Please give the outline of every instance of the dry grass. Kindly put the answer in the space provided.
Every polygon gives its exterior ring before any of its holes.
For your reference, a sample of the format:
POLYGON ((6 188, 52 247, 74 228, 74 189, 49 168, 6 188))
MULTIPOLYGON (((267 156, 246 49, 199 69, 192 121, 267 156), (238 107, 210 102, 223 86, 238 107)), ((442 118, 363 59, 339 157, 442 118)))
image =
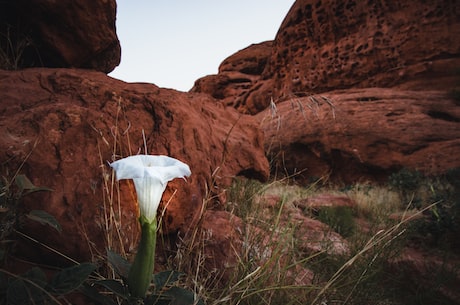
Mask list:
POLYGON ((236 217, 240 217, 246 224, 242 241, 243 246, 238 253, 238 263, 231 278, 222 283, 221 274, 215 270, 206 270, 206 247, 209 236, 196 236, 193 244, 180 245, 174 266, 185 267, 186 273, 193 276, 188 285, 209 304, 370 304, 400 304, 393 294, 394 285, 386 286, 392 277, 385 271, 388 260, 398 255, 407 239, 407 226, 421 214, 433 208, 437 203, 427 204, 423 209, 409 215, 408 211, 398 194, 387 187, 368 184, 359 184, 346 191, 341 191, 333 187, 320 187, 316 185, 305 187, 291 185, 282 180, 266 184, 244 179, 236 179, 228 192, 227 210, 236 217), (357 203, 354 211, 357 218, 362 218, 372 223, 372 229, 359 227, 355 234, 348 239, 351 251, 348 255, 332 256, 322 252, 306 254, 295 237, 295 232, 297 224, 281 221, 284 212, 293 201, 327 191, 349 196, 357 203), (269 208, 264 200, 267 195, 280 197, 279 202, 269 208), (389 217, 396 212, 400 212, 401 217, 398 221, 389 217))

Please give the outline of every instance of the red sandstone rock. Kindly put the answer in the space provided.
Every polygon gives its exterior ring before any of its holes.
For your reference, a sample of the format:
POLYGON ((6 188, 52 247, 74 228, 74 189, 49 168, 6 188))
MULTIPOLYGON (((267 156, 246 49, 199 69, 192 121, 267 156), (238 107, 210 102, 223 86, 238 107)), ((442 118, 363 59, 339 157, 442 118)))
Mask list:
POLYGON ((362 178, 367 178, 373 180, 387 177, 392 172, 405 168, 417 170, 430 174, 438 174, 460 166, 460 136, 460 110, 457 102, 441 91, 408 91, 372 88, 374 89, 351 89, 326 93, 324 97, 314 96, 288 100, 279 104, 274 108, 260 113, 256 116, 261 122, 266 138, 265 147, 278 173, 300 174, 295 178, 321 177, 325 176, 349 182, 362 178))
MULTIPOLYGON (((345 255, 349 253, 349 246, 347 241, 339 234, 333 231, 331 227, 309 216, 310 212, 305 210, 302 206, 297 206, 295 201, 293 204, 283 204, 279 228, 295 226, 295 240, 298 241, 299 250, 303 251, 307 255, 323 251, 335 255, 345 255)), ((264 208, 273 209, 280 209, 279 203, 283 201, 279 196, 273 195, 265 195, 258 201, 264 208)), ((272 250, 268 245, 274 246, 273 237, 267 233, 267 247, 261 247, 271 253, 272 250)), ((328 202, 330 206, 343 206, 343 202, 336 205, 333 202, 328 202)), ((273 211, 269 213, 261 213, 261 215, 273 215, 273 211)), ((333 198, 333 195, 324 195, 323 198, 328 197, 333 198)), ((260 230, 258 234, 262 236, 265 233, 260 230)), ((266 220, 267 224, 272 220, 266 220)))
POLYGON ((111 185, 110 171, 107 163, 127 155, 143 153, 145 149, 152 154, 165 154, 179 159, 190 165, 192 176, 185 181, 177 179, 169 183, 163 199, 169 202, 164 216, 162 229, 164 233, 187 230, 201 210, 204 197, 220 193, 235 175, 243 175, 264 180, 268 175, 268 163, 264 155, 262 135, 254 118, 239 114, 236 110, 220 106, 208 95, 183 93, 172 90, 162 89, 150 84, 129 84, 110 78, 102 73, 70 69, 29 69, 21 71, 9 72, 0 70, 0 124, 3 134, 0 140, 0 160, 13 174, 17 169, 21 173, 26 174, 35 185, 51 187, 53 192, 36 193, 25 202, 25 209, 43 209, 56 217, 63 227, 63 233, 59 234, 42 226, 26 229, 26 233, 76 259, 88 259, 90 246, 104 254, 106 220, 103 215, 110 208, 106 198, 113 195, 115 199, 113 210, 120 218, 110 224, 111 230, 120 229, 120 241, 115 233, 114 245, 121 244, 129 251, 136 247, 137 229, 137 211, 133 186, 128 181, 121 181, 122 197, 121 208, 116 203, 118 191, 104 191, 104 184, 111 185), (141 132, 145 133, 145 148, 141 132))
POLYGON ((43 0, 18 0, 0 2, 0 46, 6 46, 9 42, 14 45, 15 52, 20 57, 17 64, 21 67, 65 67, 86 68, 108 73, 112 71, 120 62, 121 54, 120 44, 117 37, 115 25, 116 13, 116 0, 100 1, 93 1, 89 0, 74 2, 43 0))
MULTIPOLYGON (((419 74, 430 73, 430 66, 437 60, 451 58, 458 58, 460 54, 460 19, 458 15, 459 3, 436 1, 384 2, 366 2, 353 0, 347 1, 329 0, 325 1, 297 0, 291 9, 282 24, 274 43, 274 50, 264 75, 270 75, 281 94, 301 92, 317 92, 352 87, 389 87, 403 82, 419 74), (417 71, 409 71, 420 64, 425 65, 417 71)), ((447 73, 455 71, 443 71, 447 73)))
POLYGON ((349 244, 341 235, 335 232, 327 225, 319 221, 306 216, 300 213, 291 214, 291 221, 297 225, 298 230, 296 230, 296 239, 299 244, 299 250, 309 254, 321 252, 323 251, 331 255, 348 255, 350 252, 349 244))
POLYGON ((339 206, 348 207, 355 207, 356 203, 349 197, 344 195, 324 194, 320 194, 312 197, 303 198, 298 200, 292 203, 297 207, 305 211, 313 211, 321 209, 323 207, 341 207, 339 206))
MULTIPOLYGON (((225 211, 219 211, 209 210, 204 213, 196 238, 200 240, 197 244, 198 251, 203 251, 201 259, 204 261, 204 269, 210 271, 214 270, 215 278, 220 278, 220 282, 225 285, 231 280, 235 280, 234 276, 240 262, 240 258, 242 254, 243 238, 245 224, 240 218, 225 211)), ((201 258, 197 257, 195 261, 199 262, 201 258)))
POLYGON ((252 45, 232 55, 223 61, 219 67, 218 75, 209 75, 199 79, 195 83, 190 92, 198 92, 207 93, 220 100, 221 103, 239 108, 241 102, 245 101, 248 90, 253 87, 256 82, 260 80, 260 76, 265 68, 267 62, 271 53, 272 47, 272 41, 268 41, 261 43, 252 45))
POLYGON ((197 91, 208 92, 245 113, 256 113, 266 108, 272 99, 276 102, 288 99, 294 96, 300 97, 311 94, 344 88, 369 87, 402 87, 406 89, 439 90, 449 90, 458 85, 458 68, 460 64, 460 21, 458 13, 460 9, 458 2, 435 1, 427 2, 422 0, 401 2, 396 1, 374 2, 370 1, 312 0, 298 0, 293 5, 283 22, 275 38, 270 55, 268 49, 260 50, 253 46, 247 48, 226 59, 225 66, 230 68, 235 65, 235 72, 241 66, 242 56, 248 58, 245 62, 249 65, 250 59, 255 57, 254 52, 260 52, 261 57, 270 56, 262 73, 253 75, 236 88, 231 79, 241 79, 241 76, 229 76, 231 69, 220 70, 218 75, 205 78, 198 82, 197 91), (227 97, 227 91, 238 97, 227 97))
POLYGON ((459 270, 460 262, 458 255, 453 255, 447 256, 442 253, 437 253, 433 250, 419 249, 411 247, 405 247, 399 256, 391 259, 388 263, 388 271, 398 276, 401 284, 406 287, 408 292, 417 293, 413 290, 422 290, 430 292, 434 295, 438 294, 445 298, 442 302, 451 302, 455 305, 460 299, 460 293, 458 289, 460 282, 460 274, 459 270))

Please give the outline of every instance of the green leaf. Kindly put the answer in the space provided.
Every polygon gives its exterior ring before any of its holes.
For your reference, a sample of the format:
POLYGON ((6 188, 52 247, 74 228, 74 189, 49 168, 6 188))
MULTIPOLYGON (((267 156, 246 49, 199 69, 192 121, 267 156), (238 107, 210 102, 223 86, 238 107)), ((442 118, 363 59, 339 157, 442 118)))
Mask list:
POLYGON ((83 293, 86 296, 97 302, 97 304, 108 305, 116 305, 119 303, 117 303, 111 298, 107 296, 100 293, 99 290, 92 286, 86 283, 84 283, 79 289, 79 291, 83 293))
POLYGON ((164 271, 153 275, 153 280, 155 288, 155 291, 158 292, 167 286, 170 286, 177 282, 184 273, 183 273, 176 271, 170 270, 168 271, 164 271))
POLYGON ((45 187, 38 187, 33 184, 24 174, 20 174, 16 176, 15 181, 21 193, 26 190, 27 192, 25 193, 30 193, 40 191, 52 191, 52 189, 45 187))
POLYGON ((205 305, 203 301, 201 300, 196 300, 196 295, 192 292, 188 290, 178 287, 174 286, 163 293, 168 296, 169 296, 173 299, 171 303, 171 305, 205 305))
POLYGON ((54 304, 55 302, 46 295, 44 286, 46 285, 46 277, 42 270, 38 268, 33 268, 24 274, 19 278, 14 279, 9 285, 7 291, 7 304, 13 304, 11 305, 19 304, 23 305, 30 304, 54 304))
POLYGON ((170 297, 162 295, 152 294, 150 295, 144 299, 144 305, 171 305, 172 300, 170 297))
POLYGON ((128 278, 129 271, 131 265, 127 260, 117 253, 108 249, 107 252, 107 258, 109 263, 115 271, 119 276, 125 279, 128 278))
POLYGON ((46 275, 43 271, 43 270, 37 267, 33 267, 22 275, 22 278, 24 278, 33 282, 37 285, 41 287, 45 287, 47 283, 47 279, 46 275))
POLYGON ((2 279, 2 290, 6 292, 7 300, 7 304, 42 304, 46 301, 52 304, 53 302, 45 293, 45 287, 47 283, 47 279, 45 274, 39 267, 35 267, 20 275, 22 276, 16 278, 9 282, 6 278, 2 279), (6 280, 6 283, 3 281, 6 280))
MULTIPOLYGON (((9 283, 8 278, 6 274, 0 270, 0 295, 5 295, 8 288, 9 283)), ((0 303, 1 305, 1 301, 0 303)))
POLYGON ((46 224, 52 227, 58 231, 59 232, 63 231, 59 223, 53 216, 46 212, 42 210, 32 210, 29 214, 25 215, 29 218, 42 224, 46 224))
POLYGON ((126 287, 119 281, 115 280, 109 280, 111 279, 107 280, 102 280, 94 282, 95 285, 99 285, 105 288, 111 292, 123 298, 124 299, 129 299, 129 293, 126 287))
POLYGON ((7 304, 12 305, 23 305, 30 304, 30 299, 31 299, 27 288, 25 283, 22 279, 18 278, 11 282, 7 290, 7 304))
POLYGON ((89 275, 96 269, 96 265, 89 263, 82 263, 82 264, 74 266, 64 269, 53 276, 49 285, 49 291, 54 293, 60 295, 66 294, 80 287, 84 281, 88 279, 89 275))
POLYGON ((21 191, 35 189, 36 187, 27 177, 27 176, 23 174, 20 174, 16 176, 15 180, 16 184, 19 188, 21 191))

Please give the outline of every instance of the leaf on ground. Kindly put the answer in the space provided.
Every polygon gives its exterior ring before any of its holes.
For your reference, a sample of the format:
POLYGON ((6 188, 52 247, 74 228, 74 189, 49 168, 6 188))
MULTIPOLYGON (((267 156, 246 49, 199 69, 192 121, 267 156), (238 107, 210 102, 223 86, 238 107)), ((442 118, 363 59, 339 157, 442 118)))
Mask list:
POLYGON ((173 299, 171 303, 171 304, 176 305, 204 305, 204 302, 201 300, 196 300, 196 294, 188 290, 178 287, 174 286, 163 293, 168 296, 169 296, 173 299))
POLYGON ((44 273, 37 268, 32 268, 36 270, 31 270, 22 275, 22 278, 17 278, 12 281, 8 286, 7 291, 7 304, 13 305, 42 304, 54 304, 55 302, 46 295, 44 286, 46 283, 46 275, 43 279, 44 273))
POLYGON ((66 294, 80 287, 88 278, 91 273, 96 269, 96 265, 91 263, 84 263, 64 269, 54 275, 49 284, 49 290, 56 294, 61 295, 66 294))
POLYGON ((107 257, 108 261, 111 266, 119 276, 127 280, 129 272, 131 264, 124 258, 119 254, 111 250, 107 250, 107 257))
POLYGON ((123 298, 124 299, 128 299, 129 297, 129 293, 125 286, 119 281, 115 280, 108 279, 106 280, 101 280, 94 282, 95 285, 99 285, 107 289, 111 292, 123 298))
POLYGON ((153 280, 155 287, 155 289, 157 292, 161 290, 166 286, 170 286, 179 280, 181 276, 185 275, 184 274, 180 272, 172 270, 167 270, 169 271, 165 271, 157 273, 153 275, 153 280))
POLYGON ((38 267, 33 267, 23 274, 22 273, 22 277, 31 281, 41 287, 45 287, 47 283, 47 279, 46 275, 43 270, 38 267))
POLYGON ((118 303, 109 296, 107 296, 99 292, 97 288, 86 283, 84 283, 79 289, 80 292, 94 301, 98 304, 105 305, 118 305, 118 303))
POLYGON ((45 187, 40 187, 36 186, 28 179, 26 175, 22 174, 20 174, 16 176, 15 180, 16 184, 21 192, 26 191, 28 193, 40 191, 52 191, 52 189, 45 187))
POLYGON ((62 230, 61 226, 59 223, 53 216, 46 212, 42 210, 33 210, 25 216, 29 217, 28 218, 38 222, 42 224, 46 224, 52 227, 58 231, 59 232, 63 231, 62 230))

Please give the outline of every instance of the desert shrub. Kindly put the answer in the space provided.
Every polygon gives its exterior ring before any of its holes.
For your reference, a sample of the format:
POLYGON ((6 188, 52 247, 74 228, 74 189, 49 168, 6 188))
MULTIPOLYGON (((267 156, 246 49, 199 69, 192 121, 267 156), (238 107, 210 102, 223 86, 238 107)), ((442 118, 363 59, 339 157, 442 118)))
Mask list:
POLYGON ((350 237, 354 232, 356 227, 353 212, 350 207, 340 206, 334 207, 322 207, 319 211, 318 219, 322 222, 328 225, 335 231, 344 237, 350 237))
POLYGON ((420 209, 432 203, 437 203, 428 210, 424 212, 425 217, 412 222, 409 228, 412 238, 432 246, 456 249, 460 248, 460 244, 455 235, 460 232, 460 168, 454 168, 441 175, 435 176, 426 176, 417 171, 413 171, 405 169, 393 174, 389 178, 389 186, 393 189, 398 191, 401 197, 402 202, 416 208, 420 209))
POLYGON ((436 202, 437 204, 426 213, 427 217, 416 222, 412 229, 424 237, 423 239, 429 242, 432 246, 450 249, 460 249, 460 243, 456 237, 460 231, 460 169, 456 168, 450 170, 446 173, 437 177, 427 177, 425 181, 425 197, 428 202, 436 202))
POLYGON ((404 169, 390 175, 388 183, 390 187, 396 190, 400 193, 404 204, 410 204, 414 207, 420 207, 421 203, 421 198, 417 197, 416 194, 417 191, 420 187, 424 177, 423 174, 418 171, 404 168, 404 169))

